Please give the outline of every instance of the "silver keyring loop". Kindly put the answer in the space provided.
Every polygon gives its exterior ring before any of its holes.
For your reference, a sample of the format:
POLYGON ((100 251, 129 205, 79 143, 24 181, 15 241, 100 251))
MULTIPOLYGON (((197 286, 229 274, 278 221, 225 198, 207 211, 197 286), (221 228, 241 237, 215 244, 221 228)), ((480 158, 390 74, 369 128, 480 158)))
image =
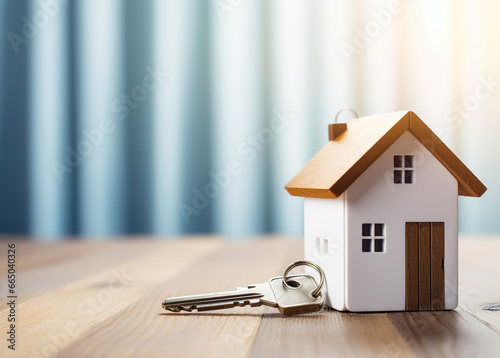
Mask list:
POLYGON ((315 263, 311 261, 305 260, 298 260, 289 265, 285 270, 283 274, 283 284, 288 288, 292 289, 294 288, 287 283, 287 276, 290 271, 295 268, 299 266, 308 266, 314 269, 319 273, 320 277, 320 282, 319 286, 315 289, 311 291, 311 295, 315 298, 319 296, 324 285, 325 279, 324 272, 320 266, 315 263))
POLYGON ((355 118, 359 118, 358 114, 352 109, 350 108, 343 108, 345 109, 341 109, 336 115, 335 118, 334 123, 337 123, 339 115, 343 112, 349 112, 355 116, 355 118))

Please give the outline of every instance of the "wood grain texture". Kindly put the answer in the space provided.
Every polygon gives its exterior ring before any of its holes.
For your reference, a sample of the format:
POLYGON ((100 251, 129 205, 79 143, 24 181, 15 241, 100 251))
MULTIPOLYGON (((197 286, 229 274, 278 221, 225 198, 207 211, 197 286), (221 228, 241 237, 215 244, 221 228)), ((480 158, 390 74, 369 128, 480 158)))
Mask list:
MULTIPOLYGON (((347 130, 334 140, 330 140, 304 167, 285 187, 290 194, 296 196, 326 198, 337 198, 384 152, 407 130, 411 132, 449 171, 458 180, 459 195, 479 197, 486 191, 486 187, 432 131, 415 113, 408 111, 404 111, 359 118, 347 122, 347 130)), ((333 127, 330 127, 329 132, 330 137, 334 136, 333 127)))
POLYGON ((431 247, 430 226, 430 223, 425 222, 425 223, 418 223, 419 243, 419 283, 419 310, 431 310, 431 247))
POLYGON ((409 127, 409 112, 396 112, 388 114, 359 118, 347 122, 347 130, 341 137, 334 141, 329 141, 285 187, 291 195, 309 197, 335 198, 339 196, 409 127))
POLYGON ((62 263, 76 259, 80 256, 84 255, 91 251, 96 251, 96 246, 102 246, 102 243, 93 242, 71 241, 64 241, 56 244, 52 244, 33 242, 26 240, 18 241, 17 248, 18 254, 22 259, 17 266, 19 270, 25 271, 34 269, 58 262, 62 263), (57 246, 57 250, 53 248, 57 246))
POLYGON ((329 141, 331 141, 335 140, 347 130, 347 123, 336 123, 328 125, 328 129, 329 137, 329 141))
POLYGON ((406 284, 406 290, 405 295, 406 299, 406 303, 405 307, 406 311, 415 311, 419 309, 419 259, 418 223, 412 222, 408 222, 406 225, 405 253, 406 259, 406 272, 405 276, 406 284))
POLYGON ((430 257, 431 284, 430 297, 431 309, 436 310, 440 310, 445 308, 445 286, 444 263, 445 248, 444 243, 444 223, 440 222, 432 222, 430 230, 431 230, 430 257))
POLYGON ((61 352, 61 357, 73 357, 78 354, 89 356, 96 351, 106 357, 141 356, 146 352, 148 357, 162 357, 165 353, 158 347, 169 347, 169 355, 176 357, 205 355, 203 347, 208 348, 211 356, 226 356, 245 357, 251 347, 261 320, 264 308, 237 308, 218 312, 186 313, 177 314, 164 311, 159 305, 168 297, 232 290, 236 287, 267 281, 271 276, 278 276, 289 262, 275 254, 278 249, 276 242, 257 241, 238 244, 228 244, 225 248, 210 255, 193 265, 185 272, 171 280, 163 282, 148 291, 148 296, 132 304, 117 317, 110 317, 102 322, 105 331, 92 331, 79 342, 61 352), (148 330, 142 341, 121 347, 120 343, 149 326, 154 321, 154 329, 148 330), (114 342, 114 344, 103 344, 106 342, 114 342))
MULTIPOLYGON (((47 259, 36 261, 36 267, 26 261, 20 271, 19 288, 23 290, 18 307, 18 350, 11 352, 4 343, 0 348, 1 357, 270 357, 328 357, 333 356, 378 357, 496 357, 500 348, 500 315, 498 311, 483 310, 483 306, 500 303, 500 262, 497 254, 500 250, 500 238, 460 240, 460 306, 454 311, 401 312, 364 314, 340 312, 324 308, 321 312, 289 317, 282 316, 272 308, 239 308, 213 312, 173 314, 163 311, 160 305, 165 297, 230 289, 246 284, 264 281, 274 275, 279 275, 287 264, 303 256, 302 241, 269 238, 242 242, 228 242, 211 238, 199 238, 190 240, 114 242, 99 244, 77 244, 78 255, 64 244, 58 254, 58 245, 51 245, 51 254, 45 251, 47 259), (51 289, 42 290, 35 284, 37 280, 49 280, 51 289), (104 248, 109 261, 98 261, 104 248), (61 253, 68 253, 70 260, 61 259, 61 253), (45 276, 36 276, 39 269, 45 276)), ((1 247, 0 281, 5 282, 5 247, 1 247)), ((7 332, 6 308, 1 311, 0 331, 7 332)), ((26 242, 24 260, 29 256, 30 244, 26 242)))

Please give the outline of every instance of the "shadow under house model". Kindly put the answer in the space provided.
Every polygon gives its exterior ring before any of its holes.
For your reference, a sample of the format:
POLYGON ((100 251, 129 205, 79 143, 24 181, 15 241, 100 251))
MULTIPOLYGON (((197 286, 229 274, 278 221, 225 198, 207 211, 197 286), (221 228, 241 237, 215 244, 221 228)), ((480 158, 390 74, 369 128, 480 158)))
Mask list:
POLYGON ((329 125, 329 141, 285 187, 291 195, 304 197, 305 233, 305 257, 315 260, 325 271, 327 282, 326 304, 338 310, 359 311, 389 311, 448 310, 456 308, 458 303, 458 195, 480 197, 487 189, 447 146, 411 110, 354 119, 347 122, 329 125))

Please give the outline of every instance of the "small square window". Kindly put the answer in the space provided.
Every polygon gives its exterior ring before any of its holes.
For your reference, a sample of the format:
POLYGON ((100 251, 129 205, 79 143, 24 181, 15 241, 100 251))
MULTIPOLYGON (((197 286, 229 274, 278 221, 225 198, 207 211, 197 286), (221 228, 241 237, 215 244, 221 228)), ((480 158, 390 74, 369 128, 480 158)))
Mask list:
POLYGON ((380 223, 376 223, 375 226, 375 236, 384 236, 384 224, 380 223))
POLYGON ((397 168, 401 168, 402 166, 402 156, 400 155, 395 155, 394 158, 394 167, 397 168))
POLYGON ((375 252, 384 252, 384 239, 375 239, 375 252))
POLYGON ((414 155, 395 155, 394 158, 394 184, 400 184, 404 183, 406 184, 410 184, 414 183, 414 155))
POLYGON ((411 155, 406 155, 404 156, 405 164, 405 168, 413 168, 413 157, 415 156, 411 155))
POLYGON ((362 224, 362 236, 367 237, 372 235, 371 232, 372 228, 372 224, 362 224))
POLYGON ((372 239, 362 239, 362 252, 369 252, 373 251, 371 249, 372 243, 372 239))
POLYGON ((394 170, 394 183, 399 184, 403 183, 402 182, 402 170, 394 170))
POLYGON ((415 171, 411 170, 405 170, 405 184, 412 183, 413 183, 413 172, 415 171))
POLYGON ((362 244, 362 252, 386 252, 385 242, 386 238, 386 223, 362 223, 362 239, 361 237, 362 244))

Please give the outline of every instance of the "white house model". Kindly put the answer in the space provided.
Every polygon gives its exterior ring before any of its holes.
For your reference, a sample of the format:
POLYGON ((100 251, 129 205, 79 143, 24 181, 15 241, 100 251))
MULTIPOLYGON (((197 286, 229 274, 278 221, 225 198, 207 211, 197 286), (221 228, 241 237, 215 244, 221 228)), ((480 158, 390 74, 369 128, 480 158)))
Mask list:
POLYGON ((329 126, 330 140, 285 187, 291 195, 304 197, 305 233, 305 257, 316 261, 324 270, 327 280, 326 304, 338 310, 361 311, 447 310, 456 308, 458 301, 458 195, 480 197, 487 189, 478 179, 437 136, 412 111, 406 111, 354 119, 346 123, 336 123, 329 126))

